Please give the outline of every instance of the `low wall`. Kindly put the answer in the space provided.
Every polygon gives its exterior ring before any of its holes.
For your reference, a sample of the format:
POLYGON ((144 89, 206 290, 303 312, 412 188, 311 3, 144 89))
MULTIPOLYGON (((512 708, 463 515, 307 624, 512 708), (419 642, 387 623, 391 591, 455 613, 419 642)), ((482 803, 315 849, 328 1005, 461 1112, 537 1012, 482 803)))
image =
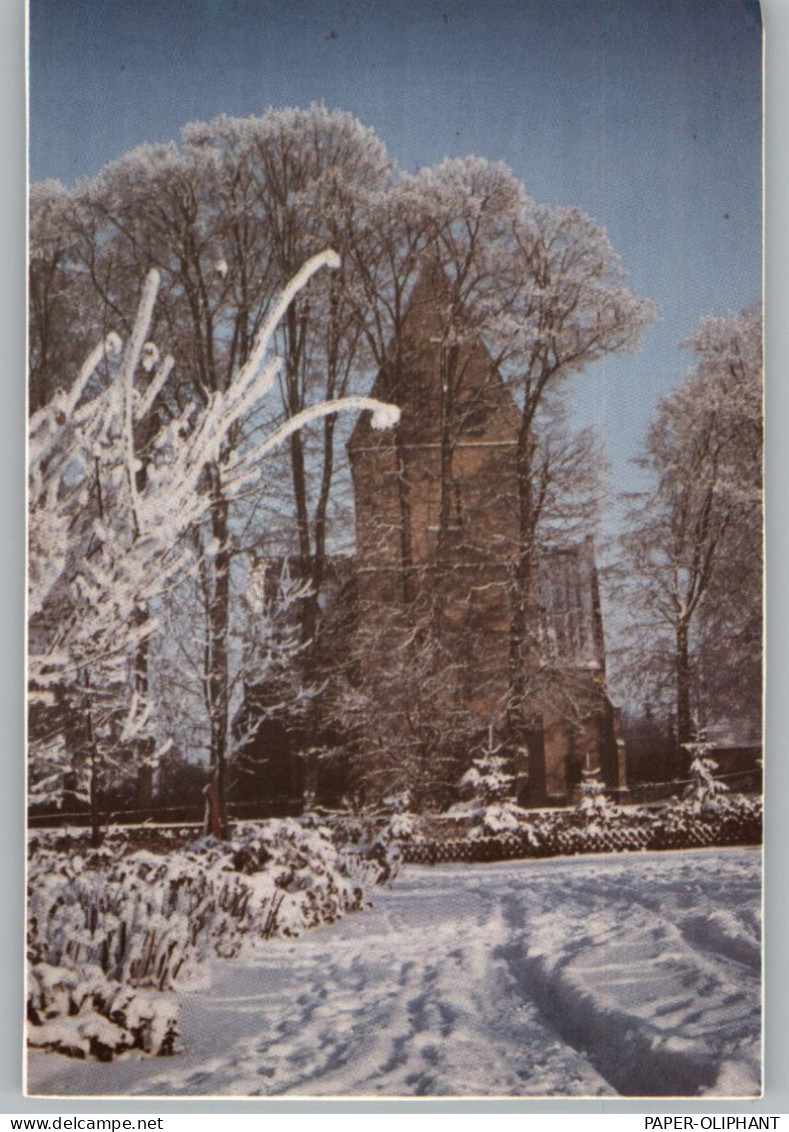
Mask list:
POLYGON ((760 844, 762 839, 762 816, 723 815, 719 817, 686 818, 679 824, 676 819, 661 820, 637 825, 612 825, 605 828, 561 826, 544 830, 525 830, 518 833, 459 839, 417 839, 400 842, 404 863, 435 864, 457 861, 476 862, 526 858, 539 858, 590 853, 612 853, 649 850, 668 850, 750 844, 760 844))

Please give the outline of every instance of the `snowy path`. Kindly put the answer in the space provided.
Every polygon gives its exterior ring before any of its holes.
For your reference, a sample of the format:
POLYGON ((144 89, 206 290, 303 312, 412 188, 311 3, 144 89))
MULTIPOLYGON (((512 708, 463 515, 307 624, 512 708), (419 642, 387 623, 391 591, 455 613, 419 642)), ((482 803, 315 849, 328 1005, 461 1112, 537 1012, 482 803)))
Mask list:
POLYGON ((755 1095, 759 1089, 760 976, 760 855, 756 849, 732 849, 406 869, 391 890, 375 893, 376 908, 296 940, 266 944, 251 962, 216 962, 211 989, 184 995, 181 1018, 185 1053, 168 1060, 126 1059, 108 1065, 81 1063, 37 1051, 29 1059, 29 1092, 41 1094, 168 1095, 668 1095, 755 1095))

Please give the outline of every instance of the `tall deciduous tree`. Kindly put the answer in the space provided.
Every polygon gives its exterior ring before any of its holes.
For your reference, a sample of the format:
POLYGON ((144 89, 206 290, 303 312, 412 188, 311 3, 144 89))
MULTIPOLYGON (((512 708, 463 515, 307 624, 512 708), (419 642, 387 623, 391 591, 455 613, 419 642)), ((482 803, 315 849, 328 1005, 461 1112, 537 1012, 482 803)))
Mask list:
MULTIPOLYGON (((291 277, 302 262, 327 245, 337 250, 343 265, 330 279, 317 280, 294 300, 277 332, 278 346, 285 363, 280 386, 283 416, 294 416, 316 400, 331 400, 349 393, 358 379, 361 331, 352 299, 358 262, 365 260, 362 219, 365 200, 387 181, 389 168, 383 144, 351 115, 314 105, 303 111, 292 108, 273 110, 259 118, 220 118, 206 125, 194 124, 184 129, 184 144, 215 158, 228 197, 240 179, 246 186, 247 205, 262 219, 259 237, 269 259, 270 276, 277 285, 291 277)), ((316 629, 318 605, 326 571, 327 520, 336 456, 336 417, 328 416, 322 421, 320 435, 313 438, 294 432, 289 443, 291 493, 295 512, 299 577, 311 586, 302 608, 302 634, 305 641, 312 639, 316 629)), ((243 255, 230 253, 227 260, 228 274, 249 270, 243 255)))
POLYGON ((513 581, 513 612, 511 634, 511 721, 516 730, 527 733, 534 724, 530 693, 531 679, 538 664, 537 568, 539 523, 538 418, 547 398, 568 378, 610 354, 636 349, 645 326, 656 317, 654 304, 635 295, 625 284, 625 274, 603 230, 579 210, 529 204, 513 230, 515 294, 506 318, 502 319, 499 354, 521 407, 521 421, 517 442, 518 525, 519 537, 513 581))
POLYGON ((761 311, 756 309, 722 319, 706 318, 688 342, 699 360, 683 384, 662 400, 647 437, 646 454, 640 463, 652 477, 652 490, 630 501, 629 524, 622 538, 628 580, 621 591, 629 606, 641 665, 634 664, 664 692, 671 683, 679 746, 694 740, 693 697, 711 724, 735 686, 740 712, 749 701, 752 711, 760 696, 761 604, 762 378, 761 311), (706 693, 699 680, 699 661, 707 655, 706 693))
POLYGON ((75 235, 72 224, 73 194, 59 182, 51 180, 31 185, 29 196, 29 253, 28 286, 29 317, 28 350, 29 367, 28 396, 31 415, 41 409, 76 371, 100 333, 88 316, 89 310, 97 314, 97 303, 91 300, 91 289, 84 277, 75 270, 75 235))
MULTIPOLYGON (((185 127, 180 144, 140 148, 106 167, 95 180, 82 187, 70 205, 67 229, 76 275, 88 284, 104 317, 118 330, 129 332, 128 312, 135 302, 139 279, 153 266, 163 279, 151 334, 166 339, 179 365, 155 403, 157 419, 175 421, 196 400, 208 411, 216 398, 224 398, 247 361, 274 298, 306 259, 328 245, 346 254, 347 265, 329 279, 314 280, 290 305, 275 333, 284 364, 279 383, 281 405, 270 402, 238 420, 200 472, 201 489, 212 504, 192 533, 200 560, 207 623, 204 680, 211 724, 210 748, 215 765, 225 764, 230 726, 230 649, 233 557, 255 539, 250 520, 265 491, 246 490, 243 513, 231 507, 228 486, 233 479, 232 497, 239 500, 237 453, 256 450, 259 437, 326 400, 339 401, 352 390, 361 327, 347 299, 358 246, 356 217, 360 199, 388 176, 385 152, 376 138, 350 115, 314 107, 269 112, 261 118, 229 119, 185 127)), ((300 576, 310 584, 301 603, 303 640, 313 637, 326 565, 327 526, 336 448, 336 413, 326 413, 306 440, 298 430, 288 434, 291 488, 300 576)), ((142 654, 139 678, 145 680, 142 654)))

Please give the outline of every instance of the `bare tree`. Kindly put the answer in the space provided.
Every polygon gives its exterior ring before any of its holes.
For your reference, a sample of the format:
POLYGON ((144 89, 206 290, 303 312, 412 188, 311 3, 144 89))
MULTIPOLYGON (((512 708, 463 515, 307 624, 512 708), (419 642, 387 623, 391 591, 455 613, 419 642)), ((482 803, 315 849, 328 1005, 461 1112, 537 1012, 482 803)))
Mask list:
MULTIPOLYGON (((309 256, 332 243, 342 252, 358 245, 354 235, 360 193, 371 191, 387 173, 381 144, 351 116, 313 106, 308 110, 271 111, 261 119, 223 119, 186 127, 180 144, 140 148, 113 163, 73 195, 59 227, 70 248, 72 273, 91 292, 104 320, 118 332, 130 332, 129 311, 137 300, 139 280, 153 266, 163 280, 151 332, 164 338, 178 361, 177 370, 156 396, 155 421, 175 424, 196 400, 208 411, 216 398, 224 398, 249 357, 275 296, 309 256)), ((191 534, 202 568, 200 575, 207 621, 204 682, 211 724, 210 748, 214 765, 226 763, 232 689, 230 661, 234 556, 253 548, 267 490, 248 485, 243 493, 235 481, 230 503, 226 478, 238 452, 255 451, 259 441, 285 421, 329 399, 339 401, 351 391, 360 329, 344 298, 349 284, 335 274, 332 282, 313 281, 275 330, 285 363, 278 383, 282 398, 278 408, 272 398, 239 419, 200 473, 200 490, 212 503, 191 534)), ((334 470, 336 414, 325 413, 305 441, 298 430, 288 435, 292 486, 272 508, 282 513, 290 499, 295 512, 300 574, 311 583, 301 602, 304 640, 313 636, 326 561, 327 527, 334 470)), ((144 682, 146 659, 139 653, 139 679, 144 682)))
POLYGON ((651 490, 630 500, 630 513, 622 541, 626 579, 620 592, 628 604, 639 665, 631 657, 632 675, 650 678, 664 693, 671 679, 679 747, 694 739, 693 698, 700 695, 698 662, 702 653, 713 659, 718 672, 709 676, 720 706, 722 688, 739 686, 738 675, 745 674, 751 704, 760 695, 761 525, 761 312, 756 310, 722 319, 706 319, 688 343, 699 359, 683 385, 662 399, 647 437, 645 456, 638 462, 652 476, 651 490))
POLYGON ((84 277, 76 268, 77 257, 75 235, 72 223, 74 195, 58 181, 47 181, 31 186, 29 196, 29 244, 28 299, 29 304, 28 351, 29 368, 28 395, 30 414, 40 410, 77 370, 91 346, 102 333, 98 320, 98 308, 84 277), (64 332, 69 325, 71 333, 64 332))
MULTIPOLYGON (((230 196, 239 180, 246 185, 244 206, 261 218, 260 238, 269 258, 270 275, 277 285, 291 277, 306 259, 328 245, 339 253, 343 266, 328 279, 315 280, 290 306, 276 335, 284 363, 280 386, 283 417, 292 417, 315 402, 341 398, 359 384, 361 330, 351 298, 356 284, 357 264, 365 261, 362 215, 367 198, 385 185, 389 170, 384 147, 371 131, 363 127, 352 115, 314 105, 305 110, 290 108, 270 111, 261 118, 220 118, 206 125, 194 124, 184 130, 184 144, 215 158, 222 171, 223 195, 230 196)), ((327 559, 327 524, 336 457, 336 417, 323 417, 319 437, 294 432, 289 441, 291 489, 297 537, 297 567, 300 578, 310 586, 302 608, 302 634, 305 641, 313 639, 327 559)), ((228 254, 228 274, 249 269, 244 256, 228 254)))
MULTIPOLYGON (((397 421, 397 410, 368 398, 350 397, 309 407, 239 451, 228 446, 238 426, 275 388, 281 360, 268 357, 275 329, 293 298, 322 266, 339 267, 337 253, 326 252, 309 260, 285 288, 258 335, 250 355, 225 391, 218 391, 202 406, 192 405, 178 420, 159 429, 145 453, 135 447, 136 426, 146 417, 173 370, 173 358, 162 356, 153 342, 147 341, 160 280, 157 271, 150 272, 127 345, 115 333, 92 352, 75 382, 32 418, 30 452, 30 610, 34 618, 30 662, 31 693, 43 708, 53 707, 53 687, 78 681, 91 702, 125 700, 120 742, 129 744, 151 724, 149 681, 140 681, 140 648, 158 628, 150 607, 182 572, 195 567, 199 572, 211 556, 207 551, 195 560, 193 540, 188 537, 213 510, 217 498, 204 469, 216 468, 223 501, 259 478, 265 459, 299 428, 337 411, 371 409, 375 427, 388 427, 397 421), (103 389, 91 396, 91 383, 98 365, 115 360, 117 368, 103 389)), ((37 765, 35 743, 31 750, 34 783, 52 783, 53 735, 43 727, 37 765)), ((226 735, 224 744, 212 745, 212 767, 221 804, 225 803, 226 735)), ((213 704, 214 658, 206 666, 208 693, 213 704)), ((97 732, 90 717, 88 743, 96 751, 97 732)), ((213 739, 217 719, 210 713, 213 739)), ((105 720, 108 741, 115 739, 105 720)))
POLYGON ((540 509, 538 464, 538 416, 547 396, 570 377, 611 353, 635 350, 645 326, 656 317, 653 304, 636 296, 625 285, 625 275, 604 231, 579 210, 528 205, 514 231, 516 294, 507 320, 503 322, 499 356, 522 408, 516 455, 518 494, 518 545, 513 577, 511 647, 511 724, 527 738, 532 710, 528 693, 529 675, 539 664, 537 599, 540 509))
POLYGON ((479 725, 463 689, 468 667, 459 636, 438 632, 429 594, 423 593, 409 604, 376 602, 373 609, 357 608, 351 627, 333 635, 334 664, 328 675, 328 687, 323 699, 323 719, 345 739, 344 746, 333 754, 345 757, 353 787, 369 805, 392 793, 407 792, 415 812, 445 807, 455 797, 458 781, 466 765, 468 752, 479 725))

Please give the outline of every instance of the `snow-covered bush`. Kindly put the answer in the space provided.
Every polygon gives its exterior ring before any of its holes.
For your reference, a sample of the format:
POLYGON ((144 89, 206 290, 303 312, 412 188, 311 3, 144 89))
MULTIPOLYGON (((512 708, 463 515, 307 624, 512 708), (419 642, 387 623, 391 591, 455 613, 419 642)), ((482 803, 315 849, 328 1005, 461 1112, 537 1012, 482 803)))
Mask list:
POLYGON ((512 802, 505 801, 485 807, 479 815, 478 824, 472 827, 469 833, 470 837, 518 831, 526 817, 526 811, 512 802))
MULTIPOLYGON (((230 843, 205 838, 163 857, 143 850, 129 853, 120 838, 97 851, 83 854, 54 849, 41 837, 32 838, 29 883, 28 959, 38 973, 30 982, 32 1029, 62 1015, 59 1006, 76 986, 80 1002, 106 1019, 112 1015, 96 1007, 95 974, 102 978, 101 1002, 109 1003, 118 988, 145 988, 159 993, 200 977, 200 962, 213 957, 233 958, 255 943, 276 936, 292 936, 364 906, 364 885, 350 873, 326 826, 308 828, 293 818, 240 826, 230 843), (62 969, 74 973, 50 1002, 41 987, 59 987, 62 969)), ((118 1048, 133 1048, 138 1038, 118 1036, 118 1048)), ((63 1015, 69 1017, 83 1008, 70 1000, 63 1015)), ((35 1033, 35 1044, 42 1044, 42 1034, 35 1033)), ((44 1034, 43 1044, 54 1048, 44 1034)))
POLYGON ((108 1061, 118 1054, 132 1049, 160 1056, 170 1055, 178 1051, 177 1006, 172 997, 125 987, 110 979, 97 966, 69 967, 39 963, 30 965, 28 979, 28 1042, 31 1046, 59 1052, 77 1058, 93 1057, 101 1061, 108 1061))
POLYGON ((378 835, 378 840, 387 845, 395 841, 407 841, 415 837, 418 824, 418 817, 411 810, 411 797, 410 792, 404 791, 384 798, 383 804, 388 815, 388 819, 385 825, 378 835))
POLYGON ((76 964, 95 963, 109 976, 127 985, 166 989, 195 970, 195 963, 209 955, 234 956, 248 939, 293 936, 362 906, 363 896, 344 873, 328 829, 306 829, 294 818, 241 826, 229 843, 205 838, 163 857, 142 850, 123 856, 115 847, 82 856, 36 849, 29 872, 30 901, 29 944, 33 959, 59 964, 64 958, 76 964))
POLYGON ((418 818, 409 812, 410 798, 407 792, 384 799, 384 812, 353 815, 340 813, 333 816, 331 823, 333 839, 339 849, 343 868, 347 875, 365 888, 388 883, 396 877, 402 866, 401 843, 409 842, 416 837, 418 818))
POLYGON ((724 809, 725 817, 731 820, 761 824, 763 817, 763 800, 761 796, 729 793, 720 805, 724 809))
POLYGON ((471 802, 484 807, 503 802, 511 795, 514 785, 514 777, 508 769, 508 759, 500 754, 502 748, 502 744, 493 744, 493 729, 491 725, 488 732, 487 743, 479 748, 478 753, 474 759, 471 766, 461 779, 461 791, 470 797, 471 802))

